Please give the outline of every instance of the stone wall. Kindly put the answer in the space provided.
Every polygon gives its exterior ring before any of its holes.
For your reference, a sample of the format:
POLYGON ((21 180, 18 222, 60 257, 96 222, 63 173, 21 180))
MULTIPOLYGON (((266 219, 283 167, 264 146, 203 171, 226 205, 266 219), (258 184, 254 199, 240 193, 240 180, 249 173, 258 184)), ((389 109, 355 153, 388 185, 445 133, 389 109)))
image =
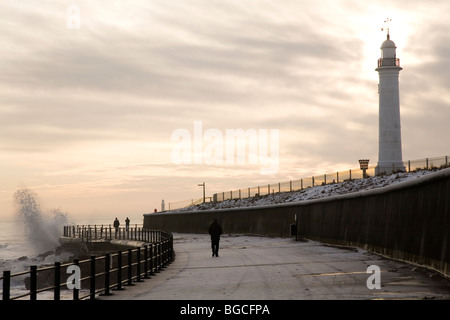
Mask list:
POLYGON ((170 232, 191 233, 206 233, 209 225, 216 217, 222 225, 224 233, 248 234, 285 237, 290 237, 290 224, 294 223, 297 216, 297 230, 299 237, 317 240, 328 243, 350 246, 356 246, 394 258, 430 267, 450 276, 450 247, 449 243, 450 225, 450 169, 445 169, 414 180, 374 190, 296 203, 250 208, 243 208, 203 211, 188 213, 153 213, 144 215, 144 228, 159 229, 170 232))

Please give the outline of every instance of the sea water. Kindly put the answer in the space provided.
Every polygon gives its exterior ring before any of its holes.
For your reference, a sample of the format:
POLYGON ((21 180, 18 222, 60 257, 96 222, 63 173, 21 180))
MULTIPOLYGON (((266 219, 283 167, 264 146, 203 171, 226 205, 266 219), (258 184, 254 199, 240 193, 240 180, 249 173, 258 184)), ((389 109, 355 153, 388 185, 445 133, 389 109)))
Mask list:
MULTIPOLYGON (((0 278, 3 274, 3 271, 9 271, 13 274, 29 270, 31 265, 41 266, 48 265, 52 265, 56 262, 67 262, 71 254, 66 252, 56 254, 54 250, 59 246, 59 237, 63 235, 64 226, 77 224, 86 225, 105 225, 112 224, 112 220, 110 221, 101 220, 71 219, 68 214, 59 209, 42 209, 39 203, 37 195, 32 191, 26 188, 16 190, 13 199, 16 205, 16 212, 13 218, 5 219, 0 219, 0 278)), ((24 281, 25 276, 11 278, 11 290, 17 294, 23 293, 24 281)), ((0 280, 0 292, 3 289, 0 280)))
POLYGON ((16 212, 14 217, 6 219, 0 219, 0 271, 6 270, 4 264, 13 264, 20 265, 19 261, 26 261, 54 250, 59 246, 59 237, 63 235, 64 225, 108 225, 113 223, 113 217, 109 220, 101 219, 74 219, 60 209, 44 209, 40 206, 37 194, 27 188, 23 188, 16 191, 13 198, 16 205, 16 212))

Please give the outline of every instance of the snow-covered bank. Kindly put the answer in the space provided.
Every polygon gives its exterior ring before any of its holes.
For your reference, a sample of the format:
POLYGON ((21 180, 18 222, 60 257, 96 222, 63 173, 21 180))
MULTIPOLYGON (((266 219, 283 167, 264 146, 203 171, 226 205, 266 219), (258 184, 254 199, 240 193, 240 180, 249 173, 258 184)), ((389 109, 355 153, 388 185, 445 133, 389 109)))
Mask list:
POLYGON ((171 210, 171 212, 189 212, 201 210, 209 210, 242 207, 250 207, 284 203, 297 202, 328 197, 338 195, 346 194, 378 188, 396 184, 402 182, 419 178, 437 171, 427 170, 420 170, 420 171, 400 173, 390 175, 370 177, 365 179, 348 180, 343 182, 317 186, 296 191, 276 193, 264 196, 241 199, 226 200, 221 202, 214 203, 214 202, 201 204, 181 209, 171 210))

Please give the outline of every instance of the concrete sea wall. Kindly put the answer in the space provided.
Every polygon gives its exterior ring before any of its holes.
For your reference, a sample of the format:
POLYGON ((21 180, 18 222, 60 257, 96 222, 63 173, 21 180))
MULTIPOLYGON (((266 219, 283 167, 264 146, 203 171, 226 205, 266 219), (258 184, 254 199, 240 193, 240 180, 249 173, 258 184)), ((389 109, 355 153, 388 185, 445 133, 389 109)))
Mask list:
POLYGON ((326 243, 360 247, 389 257, 429 267, 450 277, 450 169, 445 169, 417 179, 378 189, 322 199, 270 206, 229 209, 179 213, 153 213, 144 215, 144 228, 159 229, 170 232, 191 233, 205 233, 213 219, 217 218, 221 224, 225 233, 249 234, 286 237, 290 236, 290 224, 297 222, 297 232, 299 237, 322 241, 326 243))

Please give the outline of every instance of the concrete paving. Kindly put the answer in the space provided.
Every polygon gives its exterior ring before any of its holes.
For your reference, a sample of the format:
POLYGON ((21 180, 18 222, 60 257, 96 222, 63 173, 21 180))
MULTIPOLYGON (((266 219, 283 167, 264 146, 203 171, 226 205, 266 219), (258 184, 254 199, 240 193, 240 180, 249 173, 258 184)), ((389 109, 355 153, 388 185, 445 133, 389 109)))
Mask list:
POLYGON ((433 272, 408 264, 387 259, 361 249, 351 249, 328 246, 316 241, 296 241, 292 239, 231 235, 221 236, 219 257, 212 257, 209 236, 205 234, 174 234, 174 247, 176 258, 168 267, 150 278, 120 291, 114 291, 114 295, 98 297, 102 300, 343 300, 400 299, 450 299, 450 281, 433 272), (368 272, 368 266, 379 266, 380 273, 368 272), (380 289, 375 287, 379 279, 380 289))

